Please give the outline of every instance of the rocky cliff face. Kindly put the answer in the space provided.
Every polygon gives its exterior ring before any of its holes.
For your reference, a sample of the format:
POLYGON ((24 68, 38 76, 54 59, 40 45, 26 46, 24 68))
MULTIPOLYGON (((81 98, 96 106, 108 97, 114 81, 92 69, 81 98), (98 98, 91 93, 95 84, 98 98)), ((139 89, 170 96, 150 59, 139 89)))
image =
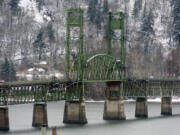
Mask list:
MULTIPOLYGON (((15 13, 9 5, 9 2, 5 1, 1 4, 0 11, 0 44, 1 46, 0 51, 1 58, 7 57, 15 63, 17 64, 30 65, 39 61, 44 60, 48 61, 49 69, 57 67, 63 70, 65 41, 66 33, 66 10, 71 7, 76 8, 81 7, 85 10, 84 19, 84 53, 107 53, 107 41, 105 37, 106 33, 107 15, 108 10, 115 12, 124 11, 125 15, 126 41, 126 55, 127 75, 130 77, 137 77, 142 78, 153 77, 158 78, 170 76, 178 76, 178 72, 171 71, 171 67, 167 67, 168 60, 173 61, 171 54, 173 50, 176 50, 177 46, 177 42, 173 40, 174 22, 173 13, 174 7, 172 3, 173 0, 77 0, 16 0, 18 3, 18 11, 15 13), (39 40, 44 46, 41 48, 35 48, 35 42, 39 40), (40 39, 38 35, 42 35, 40 39), (38 56, 41 52, 41 57, 38 56)), ((115 57, 119 58, 118 51, 121 48, 117 40, 113 45, 113 48, 115 53, 115 57)), ((180 60, 172 65, 180 68, 180 60)))

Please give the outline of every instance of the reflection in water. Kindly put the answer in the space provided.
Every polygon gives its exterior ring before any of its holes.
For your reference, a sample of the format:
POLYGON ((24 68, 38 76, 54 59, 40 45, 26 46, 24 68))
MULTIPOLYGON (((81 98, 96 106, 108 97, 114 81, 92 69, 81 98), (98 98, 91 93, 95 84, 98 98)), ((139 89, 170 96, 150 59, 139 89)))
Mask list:
MULTIPOLYGON (((173 116, 167 117, 160 115, 160 103, 148 103, 149 119, 138 119, 134 118, 135 108, 135 103, 125 103, 125 111, 127 120, 123 121, 105 121, 102 119, 103 115, 103 103, 86 103, 86 110, 87 114, 88 124, 84 125, 70 125, 62 123, 63 118, 64 102, 52 102, 48 104, 48 119, 49 127, 47 130, 47 135, 51 135, 52 127, 56 126, 58 135, 111 135, 109 134, 116 135, 159 135, 163 134, 164 135, 177 135, 180 131, 179 125, 180 121, 180 104, 173 104, 173 116)), ((32 118, 33 104, 27 104, 25 105, 15 105, 9 107, 10 125, 10 129, 11 129, 8 133, 4 132, 0 132, 0 135, 40 135, 40 129, 31 127, 32 118)))

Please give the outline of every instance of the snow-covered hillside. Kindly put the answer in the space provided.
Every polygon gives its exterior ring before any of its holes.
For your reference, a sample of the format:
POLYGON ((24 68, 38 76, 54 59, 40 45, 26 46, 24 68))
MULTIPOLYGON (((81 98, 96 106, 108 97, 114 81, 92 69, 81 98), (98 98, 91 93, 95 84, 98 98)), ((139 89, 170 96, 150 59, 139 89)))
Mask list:
POLYGON ((44 5, 41 10, 40 12, 38 9, 38 5, 36 1, 34 0, 20 0, 19 2, 19 6, 25 13, 25 14, 34 18, 34 22, 35 21, 38 23, 43 23, 45 19, 49 21, 52 19, 45 14, 47 11, 47 9, 44 5))
MULTIPOLYGON (((153 76, 156 78, 165 77, 169 75, 168 70, 166 72, 168 60, 172 60, 170 56, 171 53, 176 47, 177 42, 173 41, 173 14, 172 14, 174 7, 172 4, 172 0, 19 0, 18 5, 19 10, 18 10, 17 14, 12 14, 12 9, 8 6, 8 2, 4 2, 0 8, 0 44, 2 47, 0 48, 1 54, 1 64, 6 56, 18 66, 21 65, 25 66, 27 69, 32 67, 35 63, 39 62, 38 57, 42 60, 47 61, 49 70, 57 69, 63 73, 64 67, 64 52, 66 36, 66 12, 68 8, 78 8, 80 7, 84 9, 84 53, 107 53, 107 40, 104 38, 106 34, 107 16, 107 12, 104 11, 106 2, 108 2, 108 10, 115 12, 123 11, 125 14, 125 27, 126 31, 125 35, 126 43, 126 64, 128 68, 127 75, 131 77, 140 77, 140 78, 153 76), (42 41, 45 45, 41 50, 41 51, 34 47, 35 41, 39 40, 38 34, 42 34, 42 41), (92 1, 97 4, 93 6, 95 9, 93 13, 89 13, 89 6, 92 1), (95 21, 90 21, 90 16, 95 15, 95 21), (51 41, 48 36, 49 30, 51 33, 53 38, 51 41), (97 23, 100 23, 101 28, 98 27, 97 23), (39 57, 39 52, 42 55, 39 57)), ((120 45, 113 45, 114 52, 118 52, 120 49, 120 45)), ((115 53, 117 58, 120 57, 119 53, 115 53)))

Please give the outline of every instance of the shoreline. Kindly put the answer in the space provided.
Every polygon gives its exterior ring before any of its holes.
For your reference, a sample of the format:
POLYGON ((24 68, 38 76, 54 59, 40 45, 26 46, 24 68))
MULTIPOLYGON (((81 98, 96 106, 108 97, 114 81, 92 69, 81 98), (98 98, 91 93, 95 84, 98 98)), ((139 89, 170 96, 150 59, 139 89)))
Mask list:
MULTIPOLYGON (((161 98, 159 97, 155 98, 148 98, 147 102, 148 101, 150 103, 161 103, 161 98)), ((87 100, 84 102, 89 103, 104 103, 104 100, 98 100, 100 101, 94 100, 87 100)), ((180 103, 180 97, 173 97, 172 99, 172 103, 180 103)), ((128 100, 123 100, 123 102, 136 102, 136 100, 134 99, 126 99, 128 100)))

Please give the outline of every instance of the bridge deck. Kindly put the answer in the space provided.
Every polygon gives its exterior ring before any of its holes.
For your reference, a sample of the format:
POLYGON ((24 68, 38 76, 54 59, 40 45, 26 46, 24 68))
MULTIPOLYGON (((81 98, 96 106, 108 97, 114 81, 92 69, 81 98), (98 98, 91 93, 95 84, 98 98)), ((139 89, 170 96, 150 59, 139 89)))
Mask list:
MULTIPOLYGON (((45 81, 35 82, 13 83, 9 83, 1 85, 0 86, 0 105, 15 104, 22 104, 36 102, 58 101, 61 100, 79 100, 80 96, 80 88, 78 84, 82 82, 70 81, 63 81, 55 80, 53 81, 45 81)), ((139 79, 129 79, 125 80, 121 80, 118 82, 123 82, 124 84, 123 96, 125 97, 129 97, 133 98, 138 97, 143 97, 148 96, 146 97, 167 96, 180 96, 180 80, 176 79, 162 79, 164 80, 156 79, 147 80, 139 79)), ((105 80, 103 81, 84 81, 84 83, 103 82, 110 82, 105 80)))

